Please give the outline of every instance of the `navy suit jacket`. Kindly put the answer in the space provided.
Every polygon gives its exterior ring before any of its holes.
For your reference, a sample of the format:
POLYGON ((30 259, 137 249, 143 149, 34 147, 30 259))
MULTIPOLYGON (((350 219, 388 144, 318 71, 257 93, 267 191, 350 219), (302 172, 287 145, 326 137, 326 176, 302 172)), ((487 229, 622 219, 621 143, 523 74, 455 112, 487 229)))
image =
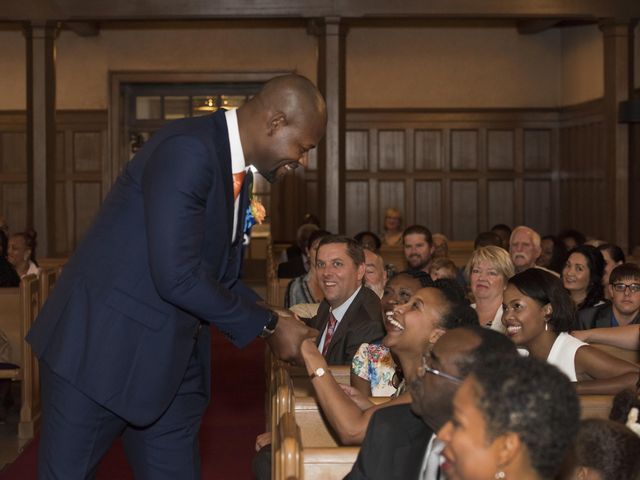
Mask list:
POLYGON ((344 480, 388 480, 392 479, 405 480, 418 479, 426 450, 433 431, 417 416, 410 410, 410 404, 403 404, 383 408, 375 412, 370 421, 359 454, 351 472, 346 476, 344 480))
MULTIPOLYGON (((212 115, 173 122, 156 133, 128 164, 113 186, 90 229, 66 265, 60 278, 27 337, 36 355, 54 371, 92 399, 135 425, 147 425, 157 419, 171 402, 182 380, 202 322, 215 325, 237 346, 243 346, 258 336, 269 317, 266 309, 255 304, 258 297, 238 280, 242 260, 243 216, 239 219, 236 241, 231 244, 234 206, 230 152, 225 114, 221 111, 212 115)), ((208 329, 204 327, 198 345, 205 373, 210 376, 208 329)), ((240 213, 247 209, 250 180, 246 179, 240 198, 240 213)))

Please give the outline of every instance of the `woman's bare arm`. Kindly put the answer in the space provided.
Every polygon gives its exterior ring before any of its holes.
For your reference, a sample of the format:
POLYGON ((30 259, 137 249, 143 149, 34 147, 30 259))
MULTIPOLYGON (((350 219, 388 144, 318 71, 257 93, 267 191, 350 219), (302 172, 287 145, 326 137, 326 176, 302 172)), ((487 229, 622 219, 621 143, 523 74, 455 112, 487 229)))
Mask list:
POLYGON ((640 349, 640 325, 627 325, 618 327, 604 328, 598 328, 576 331, 571 332, 571 335, 587 343, 598 343, 615 346, 620 348, 634 350, 640 349))
POLYGON ((575 360, 576 372, 579 378, 590 377, 591 379, 577 381, 576 388, 579 394, 615 394, 627 388, 634 388, 640 374, 639 366, 610 355, 593 347, 587 345, 577 349, 575 360))
POLYGON ((350 385, 356 389, 364 395, 368 397, 372 395, 370 382, 364 379, 353 373, 353 370, 350 377, 350 385))
MULTIPOLYGON (((321 377, 312 378, 312 384, 316 393, 318 403, 343 444, 348 445, 360 445, 363 439, 370 419, 374 412, 385 406, 412 402, 410 395, 406 393, 381 405, 374 405, 363 412, 351 399, 328 372, 321 377)), ((301 348, 302 354, 307 370, 310 375, 319 368, 329 369, 326 361, 313 342, 309 341, 304 341, 301 348)))

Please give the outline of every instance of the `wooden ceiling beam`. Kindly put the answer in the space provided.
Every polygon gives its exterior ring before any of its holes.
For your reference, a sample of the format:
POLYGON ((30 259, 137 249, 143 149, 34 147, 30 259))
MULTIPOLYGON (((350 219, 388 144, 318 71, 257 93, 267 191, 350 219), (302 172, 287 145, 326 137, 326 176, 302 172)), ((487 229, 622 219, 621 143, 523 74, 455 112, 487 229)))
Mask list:
POLYGON ((515 1, 491 0, 306 0, 184 0, 150 0, 142 1, 120 0, 24 0, 0 2, 0 21, 98 21, 121 20, 186 20, 228 18, 315 18, 338 17, 346 19, 373 18, 513 18, 521 19, 536 18, 581 19, 614 18, 627 19, 640 18, 640 3, 636 0, 522 0, 515 1))
POLYGON ((81 37, 87 37, 96 36, 100 33, 100 28, 98 22, 82 22, 71 21, 67 22, 64 22, 63 26, 64 26, 75 33, 81 37))
POLYGON ((527 20, 520 20, 516 22, 517 29, 519 34, 526 35, 531 35, 543 32, 556 26, 561 22, 557 19, 529 19, 527 20))

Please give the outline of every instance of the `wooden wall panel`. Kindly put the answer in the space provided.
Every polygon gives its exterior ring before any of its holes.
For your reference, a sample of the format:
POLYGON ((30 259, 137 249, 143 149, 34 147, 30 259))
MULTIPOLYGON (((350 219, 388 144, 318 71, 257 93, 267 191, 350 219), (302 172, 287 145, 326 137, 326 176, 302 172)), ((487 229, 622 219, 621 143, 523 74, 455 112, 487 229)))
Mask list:
POLYGON ((350 131, 346 133, 346 170, 369 170, 368 140, 368 131, 350 131))
POLYGON ((4 173, 27 173, 27 167, 26 133, 24 133, 4 132, 1 140, 2 148, 0 155, 1 155, 1 171, 4 173))
POLYGON ((421 224, 426 226, 434 233, 443 232, 443 214, 444 212, 442 200, 442 186, 440 181, 416 181, 415 188, 415 223, 421 224))
POLYGON ((478 131, 474 130, 453 130, 451 133, 451 170, 476 170, 478 167, 478 131))
POLYGON ((73 132, 73 147, 74 171, 79 172, 89 172, 100 173, 102 164, 101 158, 102 150, 102 136, 101 132, 73 132))
POLYGON ((405 167, 405 131, 389 130, 391 131, 380 131, 378 135, 379 153, 379 170, 386 170, 390 171, 397 170, 403 170, 405 167))
POLYGON ((453 238, 458 239, 474 239, 478 232, 478 185, 477 181, 453 181, 451 185, 451 223, 453 226, 453 238))
POLYGON ((55 167, 55 174, 60 175, 64 174, 66 167, 66 146, 65 133, 58 131, 56 135, 56 144, 55 167))
POLYGON ((56 182, 55 189, 55 201, 56 207, 54 215, 55 215, 54 234, 54 243, 59 251, 69 251, 71 250, 69 242, 69 219, 73 217, 69 213, 70 210, 68 204, 66 190, 66 186, 64 182, 56 182))
POLYGON ((515 142, 514 137, 515 135, 513 130, 489 130, 487 134, 487 161, 488 169, 493 170, 513 170, 515 166, 515 142))
POLYGON ((530 171, 541 170, 548 170, 552 167, 551 152, 551 130, 524 130, 524 168, 530 171))
POLYGON ((74 204, 75 202, 74 217, 75 221, 74 228, 74 238, 76 246, 86 232, 99 208, 102 199, 101 188, 101 184, 97 182, 76 182, 74 186, 74 204))
POLYGON ((514 182, 510 180, 490 180, 488 183, 488 220, 487 224, 489 229, 494 225, 501 223, 508 225, 515 226, 516 221, 515 210, 515 189, 514 182))
POLYGON ((4 216, 11 232, 24 231, 27 227, 27 179, 26 138, 25 127, 21 122, 13 125, 0 125, 0 215, 4 216))
POLYGON ((444 133, 440 130, 415 130, 415 170, 440 170, 443 166, 443 142, 442 137, 444 133))
POLYGON ((306 208, 307 212, 316 214, 317 216, 320 211, 320 206, 318 203, 318 181, 305 181, 306 208))
POLYGON ((0 202, 2 205, 2 214, 5 218, 11 233, 20 231, 24 231, 27 227, 26 223, 27 215, 27 183, 25 182, 2 183, 0 202))
POLYGON ((345 202, 349 207, 346 212, 346 235, 353 235, 361 231, 369 229, 369 193, 368 182, 356 181, 347 181, 345 191, 345 202))
MULTIPOLYGON (((370 171, 358 171, 347 177, 351 180, 370 181, 371 192, 378 191, 378 197, 369 198, 370 211, 369 228, 375 230, 380 226, 381 211, 389 205, 402 209, 406 225, 421 223, 436 231, 440 231, 453 240, 474 240, 480 229, 485 230, 495 223, 524 224, 524 203, 536 195, 529 195, 525 198, 523 181, 536 180, 547 182, 551 186, 544 191, 548 201, 554 201, 558 196, 560 177, 558 166, 558 137, 559 113, 549 111, 426 111, 422 112, 359 110, 347 113, 347 131, 369 131, 369 155, 371 164, 378 158, 389 158, 389 151, 402 152, 401 137, 409 148, 404 163, 381 160, 379 169, 370 164, 370 171), (390 205, 390 200, 381 197, 381 189, 375 186, 387 182, 400 182, 404 185, 403 196, 390 205), (525 131, 532 132, 528 136, 529 153, 526 167, 524 145, 525 131), (404 137, 394 133, 391 141, 387 133, 404 131, 404 137), (396 144, 395 151, 389 144, 396 144)), ((553 210, 547 220, 554 229, 558 226, 559 210, 553 210)))
POLYGON ((554 232, 550 219, 552 214, 551 207, 551 182, 546 180, 526 180, 524 184, 524 224, 529 226, 535 230, 543 236, 554 232))
POLYGON ((597 103, 589 108, 568 111, 563 116, 559 130, 559 154, 558 168, 561 173, 561 179, 559 183, 559 229, 574 228, 591 237, 613 242, 616 226, 611 224, 610 209, 614 191, 614 183, 608 180, 612 175, 605 157, 604 146, 604 134, 602 117, 597 111, 597 103))
MULTIPOLYGON (((406 209, 405 181, 378 181, 378 205, 380 222, 379 227, 380 231, 382 228, 382 217, 386 208, 395 208, 400 210, 404 213, 406 209)), ((374 226, 373 228, 379 229, 374 226)))

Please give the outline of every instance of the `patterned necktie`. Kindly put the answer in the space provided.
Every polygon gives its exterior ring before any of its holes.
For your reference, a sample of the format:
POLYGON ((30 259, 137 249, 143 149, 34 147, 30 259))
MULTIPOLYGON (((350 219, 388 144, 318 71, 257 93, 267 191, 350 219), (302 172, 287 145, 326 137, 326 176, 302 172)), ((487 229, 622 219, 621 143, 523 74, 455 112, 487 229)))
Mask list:
POLYGON ((243 169, 243 171, 236 173, 233 174, 233 187, 234 201, 238 196, 242 188, 243 182, 246 175, 246 173, 243 169))
POLYGON ((322 354, 325 356, 327 352, 329 344, 336 329, 337 321, 332 312, 330 312, 329 316, 327 329, 324 342, 322 354))

